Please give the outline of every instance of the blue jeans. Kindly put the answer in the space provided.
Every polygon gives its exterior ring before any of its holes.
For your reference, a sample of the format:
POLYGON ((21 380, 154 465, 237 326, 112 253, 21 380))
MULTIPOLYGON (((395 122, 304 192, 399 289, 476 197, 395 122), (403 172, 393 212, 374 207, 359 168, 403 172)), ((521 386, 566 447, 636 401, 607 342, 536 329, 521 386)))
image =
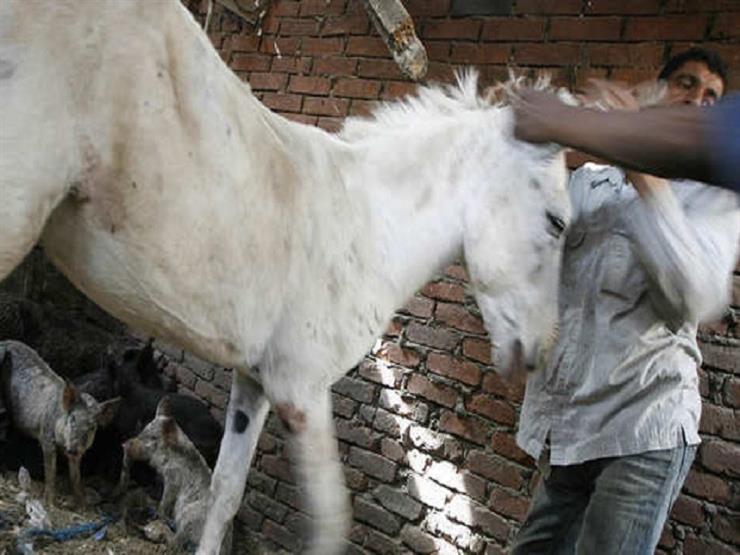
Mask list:
POLYGON ((542 478, 533 498, 529 512, 515 540, 512 555, 549 554, 617 555, 653 555, 670 508, 678 495, 696 454, 696 446, 683 445, 676 448, 620 457, 599 459, 575 465, 543 467, 542 478))

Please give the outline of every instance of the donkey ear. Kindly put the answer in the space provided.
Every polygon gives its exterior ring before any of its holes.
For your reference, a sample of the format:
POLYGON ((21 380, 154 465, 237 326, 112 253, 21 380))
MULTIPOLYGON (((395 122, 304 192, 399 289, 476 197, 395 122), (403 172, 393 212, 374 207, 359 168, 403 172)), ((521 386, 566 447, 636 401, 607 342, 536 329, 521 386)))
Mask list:
POLYGON ((118 397, 106 401, 98 405, 98 412, 96 416, 97 423, 100 428, 105 427, 109 425, 115 416, 119 408, 122 399, 118 397))
POLYGON ((159 403, 156 410, 156 417, 172 417, 171 409, 171 405, 170 401, 168 397, 163 397, 159 403))
POLYGON ((175 420, 171 417, 166 417, 162 423, 162 437, 165 444, 169 446, 173 446, 177 444, 178 437, 178 433, 177 426, 175 420))
POLYGON ((71 383, 65 381, 64 391, 63 389, 61 400, 61 405, 63 410, 68 413, 71 409, 75 402, 78 396, 77 390, 75 388, 71 383))

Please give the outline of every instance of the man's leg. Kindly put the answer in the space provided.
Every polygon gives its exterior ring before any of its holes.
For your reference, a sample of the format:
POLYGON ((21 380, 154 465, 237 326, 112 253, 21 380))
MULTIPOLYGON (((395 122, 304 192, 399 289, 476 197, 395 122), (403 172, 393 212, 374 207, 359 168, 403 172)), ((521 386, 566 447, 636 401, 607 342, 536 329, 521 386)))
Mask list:
POLYGON ((562 554, 575 553, 575 542, 578 537, 583 514, 587 506, 592 488, 588 463, 580 465, 546 467, 542 468, 542 477, 533 497, 528 514, 515 540, 511 555, 562 554))
POLYGON ((581 530, 577 543, 577 553, 584 555, 597 553, 601 555, 652 555, 658 542, 668 513, 680 490, 693 461, 696 450, 695 446, 681 445, 674 449, 649 452, 637 455, 599 460, 603 467, 595 483, 595 488, 585 513, 581 530))

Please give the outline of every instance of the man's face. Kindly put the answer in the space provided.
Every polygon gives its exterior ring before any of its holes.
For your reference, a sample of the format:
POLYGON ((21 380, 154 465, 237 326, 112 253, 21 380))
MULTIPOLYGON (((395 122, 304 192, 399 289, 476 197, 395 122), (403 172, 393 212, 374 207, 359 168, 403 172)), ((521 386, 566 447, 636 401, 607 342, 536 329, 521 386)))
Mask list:
POLYGON ((699 106, 711 106, 724 94, 723 82, 717 74, 711 72, 704 62, 692 60, 686 62, 672 73, 667 80, 667 93, 665 99, 665 104, 689 104, 699 106))

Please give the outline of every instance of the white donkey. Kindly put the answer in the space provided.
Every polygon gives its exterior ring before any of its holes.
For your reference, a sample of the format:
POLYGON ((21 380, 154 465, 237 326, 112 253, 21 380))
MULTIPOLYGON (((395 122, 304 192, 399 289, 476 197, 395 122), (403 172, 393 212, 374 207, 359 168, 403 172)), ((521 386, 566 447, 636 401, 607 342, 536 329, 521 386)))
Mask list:
POLYGON ((543 357, 556 321, 561 235, 569 217, 563 154, 512 140, 510 110, 478 97, 475 76, 464 78, 456 89, 423 88, 419 98, 385 106, 369 121, 351 120, 340 137, 289 121, 268 111, 224 64, 193 18, 176 0, 56 0, 2 0, 0 12, 0 280, 14 269, 39 239, 53 262, 90 298, 122 321, 221 365, 235 368, 223 441, 211 485, 211 505, 198 553, 217 554, 226 525, 240 506, 250 462, 269 407, 273 407, 291 433, 315 524, 311 552, 325 555, 341 551, 350 514, 333 432, 329 387, 361 359, 401 305, 438 270, 464 252, 473 290, 502 368, 523 360, 530 366, 543 357))

